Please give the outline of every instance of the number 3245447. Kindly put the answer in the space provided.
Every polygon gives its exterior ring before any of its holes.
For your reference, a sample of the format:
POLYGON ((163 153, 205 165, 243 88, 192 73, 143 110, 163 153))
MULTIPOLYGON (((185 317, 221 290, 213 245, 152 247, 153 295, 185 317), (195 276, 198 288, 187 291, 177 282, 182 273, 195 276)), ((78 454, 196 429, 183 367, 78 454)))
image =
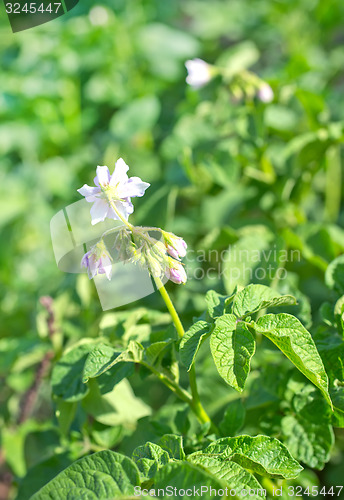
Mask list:
POLYGON ((288 496, 296 497, 299 496, 318 496, 318 495, 338 497, 343 489, 343 486, 339 486, 331 487, 330 488, 314 486, 310 488, 309 487, 305 489, 300 486, 288 486, 288 496))
POLYGON ((61 7, 62 3, 51 3, 44 5, 44 3, 38 3, 34 2, 21 4, 19 3, 11 3, 9 2, 5 4, 7 14, 12 14, 29 13, 33 14, 38 13, 58 13, 61 7))

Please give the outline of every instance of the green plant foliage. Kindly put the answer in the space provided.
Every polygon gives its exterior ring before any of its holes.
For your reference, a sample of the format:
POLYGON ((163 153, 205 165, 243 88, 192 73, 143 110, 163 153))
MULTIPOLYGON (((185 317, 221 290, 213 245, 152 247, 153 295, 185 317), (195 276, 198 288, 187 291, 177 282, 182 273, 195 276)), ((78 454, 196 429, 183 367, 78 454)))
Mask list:
MULTIPOLYGON (((167 1, 155 0, 81 0, 65 16, 13 35, 3 5, 0 17, 0 311, 0 496, 2 500, 155 498, 158 487, 234 489, 236 498, 244 498, 243 490, 256 490, 245 497, 275 499, 274 488, 283 488, 282 498, 335 497, 343 480, 344 446, 344 243, 343 179, 344 107, 342 86, 344 61, 342 42, 344 7, 343 0, 259 0, 167 1), (165 284, 171 303, 165 303, 159 292, 113 309, 103 311, 95 284, 80 266, 83 245, 97 237, 99 224, 91 226, 91 218, 70 217, 73 204, 81 200, 77 189, 93 181, 96 165, 108 165, 110 173, 121 156, 130 167, 130 175, 151 184, 143 197, 132 198, 134 209, 128 220, 137 228, 156 226, 184 238, 188 250, 181 263, 187 275, 186 285, 165 284), (62 243, 70 252, 60 261, 51 244, 52 217, 65 212, 70 220, 62 243), (186 61, 197 58, 209 63, 210 81, 195 88, 187 82, 186 61), (182 328, 172 311, 177 310, 182 328)), ((124 294, 125 274, 118 278, 114 259, 111 299, 124 294)), ((129 290, 138 287, 135 278, 129 290)), ((214 498, 205 490, 203 498, 214 498)))
POLYGON ((61 473, 32 497, 32 500, 38 500, 48 498, 58 498, 71 496, 73 498, 92 498, 107 499, 112 496, 119 497, 126 496, 134 493, 134 486, 139 485, 139 471, 131 459, 117 453, 110 451, 101 451, 89 457, 86 457, 73 464, 61 473))
POLYGON ((233 438, 223 438, 209 445, 206 449, 201 452, 197 452, 196 454, 215 456, 227 460, 231 460, 245 468, 262 475, 269 477, 279 477, 289 479, 296 477, 300 473, 302 469, 298 463, 294 460, 285 446, 276 439, 265 436, 259 436, 253 437, 244 435, 233 438))
POLYGON ((220 317, 216 320, 210 343, 212 355, 216 366, 220 374, 227 383, 239 391, 243 390, 250 367, 250 361, 255 351, 255 341, 252 335, 248 330, 245 325, 237 324, 236 316, 229 314, 220 317))

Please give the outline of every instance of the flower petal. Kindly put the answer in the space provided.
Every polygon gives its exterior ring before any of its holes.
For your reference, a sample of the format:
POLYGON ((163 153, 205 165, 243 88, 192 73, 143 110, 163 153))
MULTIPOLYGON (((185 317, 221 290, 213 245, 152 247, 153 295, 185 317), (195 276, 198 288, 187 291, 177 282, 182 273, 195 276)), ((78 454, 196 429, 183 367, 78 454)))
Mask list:
POLYGON ((90 211, 92 219, 91 223, 94 225, 99 222, 104 221, 105 218, 107 214, 108 209, 108 205, 107 202, 103 199, 97 199, 92 207, 90 211))
POLYGON ((110 178, 110 174, 109 170, 107 166, 97 166, 97 175, 95 179, 95 184, 97 184, 96 180, 96 178, 100 186, 104 186, 109 184, 110 178))
POLYGON ((77 190, 81 195, 85 197, 87 202, 92 202, 97 200, 96 195, 101 191, 99 187, 91 187, 86 184, 84 184, 81 188, 77 190))
POLYGON ((123 183, 127 181, 128 177, 126 173, 129 169, 129 167, 122 158, 120 158, 116 161, 115 168, 110 180, 110 185, 115 186, 119 183, 123 183))
POLYGON ((127 182, 121 186, 120 185, 119 194, 122 198, 127 197, 140 197, 144 195, 145 191, 150 185, 149 183, 143 181, 138 177, 130 177, 127 182))

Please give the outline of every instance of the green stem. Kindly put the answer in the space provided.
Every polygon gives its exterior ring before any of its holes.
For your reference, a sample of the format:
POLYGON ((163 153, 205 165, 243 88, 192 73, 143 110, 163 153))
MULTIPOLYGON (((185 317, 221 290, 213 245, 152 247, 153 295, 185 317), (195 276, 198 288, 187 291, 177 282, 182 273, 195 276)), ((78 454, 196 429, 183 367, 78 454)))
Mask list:
POLYGON ((112 208, 121 221, 132 231, 133 231, 134 226, 127 221, 120 213, 117 209, 114 203, 111 199, 108 199, 109 203, 112 208))
POLYGON ((175 382, 160 372, 150 365, 148 364, 142 363, 147 368, 163 383, 181 399, 190 405, 192 404, 192 396, 175 382))
POLYGON ((171 316, 179 337, 181 339, 185 333, 184 329, 178 314, 160 278, 154 278, 157 287, 164 301, 171 316))
MULTIPOLYGON (((195 366, 193 365, 189 372, 189 379, 192 398, 188 403, 200 422, 203 423, 211 422, 211 430, 216 433, 216 428, 208 415, 202 405, 197 388, 195 366)), ((179 339, 183 337, 185 333, 184 329, 178 314, 160 278, 154 278, 157 287, 171 315, 172 319, 177 331, 179 339)))

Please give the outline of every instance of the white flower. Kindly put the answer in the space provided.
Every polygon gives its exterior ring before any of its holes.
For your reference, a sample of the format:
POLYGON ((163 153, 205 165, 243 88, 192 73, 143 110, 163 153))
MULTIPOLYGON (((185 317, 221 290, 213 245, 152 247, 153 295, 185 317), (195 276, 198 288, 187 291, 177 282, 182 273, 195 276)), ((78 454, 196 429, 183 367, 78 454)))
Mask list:
POLYGON ((97 244, 92 247, 83 257, 81 262, 81 266, 87 268, 88 274, 90 279, 94 278, 98 274, 106 274, 107 279, 111 280, 112 270, 112 259, 102 239, 97 244))
POLYGON ((77 191, 84 196, 87 202, 95 202, 91 209, 92 225, 102 221, 107 217, 115 220, 128 219, 129 215, 133 213, 134 208, 131 202, 131 197, 140 197, 144 195, 145 191, 151 184, 144 182, 138 177, 134 177, 128 178, 127 172, 129 168, 121 157, 116 163, 114 172, 111 176, 107 166, 97 166, 97 174, 94 180, 96 187, 91 187, 86 184, 77 191))
POLYGON ((191 86, 197 89, 203 86, 209 82, 212 77, 211 66, 207 63, 201 59, 197 58, 192 60, 188 60, 184 63, 188 72, 188 76, 186 78, 186 82, 191 86))
POLYGON ((274 97, 274 94, 272 89, 269 84, 265 83, 263 83, 263 84, 259 89, 257 94, 260 101, 265 102, 263 103, 268 103, 272 101, 274 97))

